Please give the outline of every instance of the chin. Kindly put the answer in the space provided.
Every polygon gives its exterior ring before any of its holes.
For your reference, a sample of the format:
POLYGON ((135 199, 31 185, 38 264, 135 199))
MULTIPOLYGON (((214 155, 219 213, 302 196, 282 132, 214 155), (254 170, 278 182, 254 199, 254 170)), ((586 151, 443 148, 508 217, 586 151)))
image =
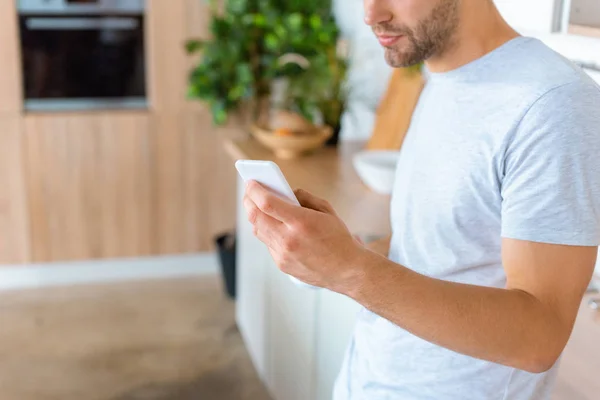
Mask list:
POLYGON ((411 62, 410 58, 403 54, 399 54, 398 52, 393 52, 387 49, 385 57, 386 61, 391 67, 396 68, 402 68, 411 66, 417 64, 418 62, 415 63, 411 62))
POLYGON ((413 66, 421 63, 426 60, 423 59, 413 52, 401 51, 394 49, 387 48, 385 53, 385 57, 386 61, 391 67, 396 68, 404 68, 413 66))

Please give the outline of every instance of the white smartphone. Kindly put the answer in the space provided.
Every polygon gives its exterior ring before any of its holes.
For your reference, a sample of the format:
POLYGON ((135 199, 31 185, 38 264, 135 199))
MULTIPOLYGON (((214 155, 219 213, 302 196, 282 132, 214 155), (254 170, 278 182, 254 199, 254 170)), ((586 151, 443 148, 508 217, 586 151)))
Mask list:
MULTIPOLYGON (((241 177, 246 183, 253 180, 272 190, 277 195, 295 205, 301 206, 285 177, 276 163, 270 161, 248 160, 238 160, 235 164, 236 169, 241 177)), ((299 286, 307 288, 316 289, 316 287, 305 283, 290 275, 290 279, 299 286)))
POLYGON ((253 180, 268 188, 280 197, 295 205, 300 206, 300 204, 286 179, 277 164, 271 161, 238 160, 235 164, 237 171, 245 182, 253 180))

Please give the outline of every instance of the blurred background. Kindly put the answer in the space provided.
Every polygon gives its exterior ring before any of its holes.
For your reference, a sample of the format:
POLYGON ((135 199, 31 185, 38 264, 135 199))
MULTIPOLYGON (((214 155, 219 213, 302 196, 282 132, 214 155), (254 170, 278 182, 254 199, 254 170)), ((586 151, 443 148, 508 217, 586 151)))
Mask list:
MULTIPOLYGON (((0 400, 72 400, 195 399, 258 400, 329 399, 358 305, 332 293, 301 290, 276 270, 264 248, 253 237, 239 205, 242 188, 232 164, 238 158, 271 159, 279 164, 290 182, 331 200, 353 231, 367 238, 388 234, 389 183, 393 178, 393 156, 399 149, 425 81, 419 67, 393 71, 384 63, 383 52, 369 28, 363 24, 362 0, 1 0, 0 11, 0 400), (364 150, 385 152, 384 162, 363 157, 364 150)), ((521 33, 539 38, 577 64, 600 83, 600 2, 596 0, 495 0, 504 17, 521 33)), ((600 397, 600 299, 591 286, 561 369, 555 400, 592 400, 600 397)))

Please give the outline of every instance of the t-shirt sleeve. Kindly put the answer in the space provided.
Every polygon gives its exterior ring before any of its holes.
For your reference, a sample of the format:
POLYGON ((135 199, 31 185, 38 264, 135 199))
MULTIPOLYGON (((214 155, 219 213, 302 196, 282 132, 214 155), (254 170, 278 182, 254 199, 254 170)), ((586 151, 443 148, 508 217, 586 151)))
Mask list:
POLYGON ((579 81, 555 88, 540 98, 528 111, 517 127, 506 148, 503 166, 502 189, 502 237, 553 244, 595 246, 600 245, 600 89, 591 83, 579 81))

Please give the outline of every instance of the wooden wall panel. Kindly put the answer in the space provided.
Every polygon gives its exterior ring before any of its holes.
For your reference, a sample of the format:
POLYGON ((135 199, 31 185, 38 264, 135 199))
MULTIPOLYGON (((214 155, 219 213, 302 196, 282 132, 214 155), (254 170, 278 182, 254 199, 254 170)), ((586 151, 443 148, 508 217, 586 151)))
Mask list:
POLYGON ((208 132, 210 136, 206 138, 208 144, 212 140, 212 146, 214 150, 211 162, 213 166, 211 176, 211 192, 209 196, 209 208, 210 210, 208 220, 209 232, 213 235, 231 230, 235 227, 236 221, 236 207, 237 171, 235 170, 234 161, 226 151, 223 143, 225 139, 238 139, 248 134, 234 121, 228 128, 220 128, 208 132))
POLYGON ((227 129, 215 128, 205 106, 197 102, 191 102, 186 99, 187 79, 194 60, 185 53, 184 44, 189 38, 202 38, 207 36, 210 13, 206 2, 194 0, 178 0, 171 2, 149 0, 148 5, 148 49, 150 61, 150 81, 156 164, 155 189, 157 236, 157 249, 161 254, 204 251, 212 249, 212 238, 217 233, 232 229, 235 225, 235 171, 232 163, 223 150, 221 136, 235 133, 237 129, 227 129))
POLYGON ((158 114, 153 117, 155 152, 155 197, 156 203, 157 249, 162 254, 195 252, 211 250, 213 246, 212 240, 215 234, 235 228, 235 201, 236 173, 233 162, 226 153, 222 143, 224 138, 237 137, 244 132, 238 128, 213 128, 210 122, 210 115, 205 111, 197 110, 184 113, 172 114, 158 114))
POLYGON ((152 195, 152 136, 149 130, 149 117, 144 114, 109 113, 105 114, 57 115, 29 115, 25 120, 29 198, 31 221, 32 259, 37 262, 149 255, 154 252, 154 227, 152 221, 153 200, 152 195))
POLYGON ((13 264, 24 263, 29 260, 29 240, 26 195, 23 172, 21 122, 20 116, 9 116, 5 114, 0 114, 0 264, 13 264))
MULTIPOLYGON (((210 168, 206 148, 199 133, 193 129, 192 122, 188 123, 188 116, 184 113, 154 115, 153 122, 156 149, 155 154, 156 173, 155 177, 156 183, 154 195, 156 203, 155 215, 157 227, 157 245, 159 253, 175 253, 199 251, 207 248, 207 214, 208 210, 207 197, 210 189, 206 185, 206 177, 210 168)), ((203 120, 198 125, 202 126, 203 120)))
POLYGON ((185 14, 186 19, 185 22, 185 33, 188 38, 207 38, 209 33, 209 27, 211 16, 208 2, 193 0, 185 0, 186 13, 185 14))
POLYGON ((22 106, 22 97, 21 65, 19 45, 16 4, 16 0, 2 0, 0 3, 0 113, 20 113, 22 106))
POLYGON ((146 32, 147 38, 146 44, 148 59, 148 79, 152 110, 156 112, 180 112, 185 101, 187 89, 186 84, 189 66, 189 58, 186 54, 184 45, 187 38, 187 0, 174 0, 170 1, 158 0, 147 0, 146 32))

